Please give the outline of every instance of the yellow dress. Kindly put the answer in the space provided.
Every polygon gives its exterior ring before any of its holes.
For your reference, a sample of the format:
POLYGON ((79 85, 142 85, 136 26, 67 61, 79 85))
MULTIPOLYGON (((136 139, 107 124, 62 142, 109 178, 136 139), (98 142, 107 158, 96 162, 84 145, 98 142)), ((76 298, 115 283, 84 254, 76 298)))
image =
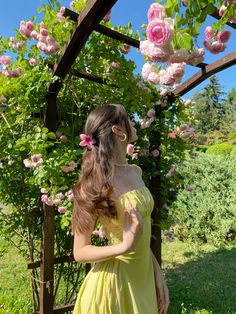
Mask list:
POLYGON ((122 241, 124 218, 124 208, 129 209, 129 202, 141 213, 143 221, 143 232, 134 251, 108 259, 108 260, 95 263, 83 282, 79 292, 73 312, 73 314, 158 314, 153 265, 150 246, 151 230, 151 221, 150 217, 154 204, 153 198, 148 188, 145 186, 121 194, 117 203, 117 207, 118 219, 99 219, 104 227, 110 245, 118 243, 122 241))

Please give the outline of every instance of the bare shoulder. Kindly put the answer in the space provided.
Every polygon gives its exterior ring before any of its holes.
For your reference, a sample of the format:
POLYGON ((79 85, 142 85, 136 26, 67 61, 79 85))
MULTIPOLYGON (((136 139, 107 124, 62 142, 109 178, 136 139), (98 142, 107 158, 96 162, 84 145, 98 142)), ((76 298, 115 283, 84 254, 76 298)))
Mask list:
POLYGON ((142 176, 142 171, 141 167, 135 164, 132 164, 132 166, 136 169, 138 173, 142 176))

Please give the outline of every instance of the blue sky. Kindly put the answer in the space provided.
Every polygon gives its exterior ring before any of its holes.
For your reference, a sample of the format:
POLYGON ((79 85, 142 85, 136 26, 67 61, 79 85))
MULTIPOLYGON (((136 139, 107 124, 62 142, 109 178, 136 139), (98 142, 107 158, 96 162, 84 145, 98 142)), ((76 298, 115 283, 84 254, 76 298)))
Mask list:
MULTIPOLYGON (((32 15, 37 15, 37 8, 41 6, 41 0, 9 0, 2 3, 0 14, 0 34, 4 37, 14 36, 14 30, 18 29, 20 21, 31 19, 32 15)), ((131 22, 134 30, 139 30, 142 32, 141 26, 143 23, 147 23, 147 18, 146 13, 149 7, 154 1, 152 0, 128 0, 118 0, 113 8, 111 21, 115 25, 123 25, 131 22)), ((235 75, 236 73, 236 65, 217 74, 226 92, 236 85, 235 75)), ((216 55, 206 52, 205 59, 205 63, 210 63, 222 57, 226 54, 234 50, 236 39, 236 30, 226 26, 227 29, 231 30, 231 38, 227 45, 227 49, 222 53, 216 55)), ((143 63, 144 63, 142 55, 133 47, 127 57, 135 61, 137 67, 136 71, 140 73, 143 63)), ((201 29, 201 35, 198 40, 198 45, 202 47, 202 42, 204 38, 203 32, 206 25, 210 25, 216 20, 210 17, 201 29)), ((187 66, 185 75, 182 81, 183 81, 189 78, 199 70, 191 66, 187 66)), ((190 97, 195 91, 200 89, 207 84, 208 79, 183 97, 186 98, 190 97)), ((69 6, 70 0, 61 0, 62 6, 69 6)), ((36 20, 40 22, 40 15, 36 20)))

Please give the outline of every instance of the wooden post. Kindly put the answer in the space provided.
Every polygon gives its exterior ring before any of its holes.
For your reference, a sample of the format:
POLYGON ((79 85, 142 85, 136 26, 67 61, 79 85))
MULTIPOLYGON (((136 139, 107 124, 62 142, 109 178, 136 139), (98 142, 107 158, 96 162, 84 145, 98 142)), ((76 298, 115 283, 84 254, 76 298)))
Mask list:
POLYGON ((45 205, 44 210, 44 214, 42 228, 42 242, 41 249, 42 254, 40 268, 40 314, 53 314, 53 305, 54 301, 53 294, 54 286, 53 282, 54 278, 54 239, 55 229, 54 222, 55 212, 54 208, 49 206, 45 205))
MULTIPOLYGON (((161 266, 161 225, 160 227, 161 219, 161 180, 160 175, 154 175, 156 176, 152 176, 150 180, 149 187, 154 199, 154 209, 152 213, 153 224, 152 229, 151 249, 155 256, 160 266, 161 266)), ((155 139, 155 147, 159 148, 161 141, 159 132, 155 130, 154 129, 152 135, 151 140, 150 139, 151 145, 150 146, 152 150, 152 139, 155 139)), ((161 156, 159 155, 156 159, 156 170, 160 172, 160 160, 161 156)))

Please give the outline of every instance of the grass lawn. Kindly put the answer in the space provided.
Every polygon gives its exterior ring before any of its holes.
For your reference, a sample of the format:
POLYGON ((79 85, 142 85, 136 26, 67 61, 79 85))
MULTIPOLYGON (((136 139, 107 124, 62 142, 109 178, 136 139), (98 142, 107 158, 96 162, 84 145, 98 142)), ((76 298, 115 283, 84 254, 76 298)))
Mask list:
POLYGON ((226 248, 218 249, 208 244, 198 246, 189 245, 176 240, 173 242, 164 244, 162 252, 163 254, 163 262, 162 266, 165 274, 170 294, 170 299, 169 314, 190 313, 236 314, 236 246, 230 246, 226 248))
MULTIPOLYGON (((232 246, 222 249, 217 249, 210 245, 204 245, 200 246, 183 243, 177 240, 167 244, 163 239, 163 262, 162 267, 165 274, 170 293, 170 305, 168 314, 183 314, 181 313, 196 314, 236 314, 236 246, 232 246)), ((26 268, 26 263, 23 258, 19 255, 16 248, 8 244, 1 237, 0 242, 0 314, 6 313, 15 314, 25 314, 31 311, 31 297, 29 272, 26 268)))

